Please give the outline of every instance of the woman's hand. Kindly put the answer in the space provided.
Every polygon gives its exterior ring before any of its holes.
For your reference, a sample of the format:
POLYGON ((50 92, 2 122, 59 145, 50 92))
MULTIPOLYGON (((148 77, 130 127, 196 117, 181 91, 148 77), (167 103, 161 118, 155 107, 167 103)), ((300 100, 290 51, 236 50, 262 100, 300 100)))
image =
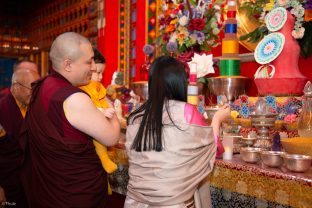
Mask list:
POLYGON ((216 123, 220 125, 221 123, 222 122, 229 118, 230 116, 230 106, 227 104, 225 105, 218 110, 214 115, 212 121, 212 123, 216 123))

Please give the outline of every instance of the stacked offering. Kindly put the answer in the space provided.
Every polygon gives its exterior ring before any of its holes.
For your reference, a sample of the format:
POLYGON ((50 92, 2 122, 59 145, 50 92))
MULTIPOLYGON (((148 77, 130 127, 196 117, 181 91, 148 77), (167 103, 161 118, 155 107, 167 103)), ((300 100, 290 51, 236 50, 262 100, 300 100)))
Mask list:
POLYGON ((228 0, 228 6, 227 19, 225 22, 225 27, 224 31, 225 33, 225 37, 222 41, 222 56, 220 59, 220 77, 213 77, 208 79, 208 86, 212 93, 217 96, 221 95, 226 97, 228 102, 230 103, 237 99, 239 95, 246 93, 245 89, 248 81, 247 77, 240 76, 240 66, 239 49, 239 45, 237 37, 237 31, 236 8, 236 0, 228 0))
POLYGON ((239 45, 237 37, 237 30, 236 9, 236 0, 228 0, 228 5, 227 20, 225 21, 225 25, 224 30, 225 36, 223 40, 222 41, 222 57, 220 60, 220 76, 239 76, 240 74, 240 60, 238 55, 239 53, 239 45))
POLYGON ((190 64, 189 62, 190 73, 189 80, 189 84, 187 88, 187 102, 190 104, 197 106, 198 104, 198 94, 197 77, 197 64, 193 62, 191 62, 190 64))

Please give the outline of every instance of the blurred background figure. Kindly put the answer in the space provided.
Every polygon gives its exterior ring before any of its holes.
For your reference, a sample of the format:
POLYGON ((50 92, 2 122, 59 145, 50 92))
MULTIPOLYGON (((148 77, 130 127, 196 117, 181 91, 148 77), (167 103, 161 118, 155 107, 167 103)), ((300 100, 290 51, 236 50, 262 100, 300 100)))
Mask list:
POLYGON ((0 199, 10 203, 16 203, 15 207, 27 207, 27 203, 22 185, 21 186, 20 176, 21 150, 19 146, 19 141, 20 137, 19 135, 26 112, 30 101, 32 89, 30 84, 40 78, 36 71, 20 67, 20 68, 13 73, 11 88, 5 95, 4 93, 0 101, 0 173, 0 199))

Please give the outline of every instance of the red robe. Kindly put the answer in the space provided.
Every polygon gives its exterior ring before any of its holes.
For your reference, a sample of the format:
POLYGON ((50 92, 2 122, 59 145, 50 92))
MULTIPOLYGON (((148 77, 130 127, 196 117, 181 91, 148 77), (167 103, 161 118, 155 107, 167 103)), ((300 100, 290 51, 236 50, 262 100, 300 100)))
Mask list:
POLYGON ((27 203, 23 188, 22 187, 20 179, 20 166, 22 154, 19 144, 19 133, 22 125, 23 119, 21 112, 14 98, 9 90, 6 90, 5 93, 1 94, 0 105, 0 123, 6 134, 0 137, 0 186, 4 189, 6 197, 7 202, 12 203, 16 203, 15 207, 27 207, 27 203))
POLYGON ((106 174, 96 153, 91 137, 76 129, 70 125, 65 116, 63 108, 63 103, 65 99, 74 93, 83 91, 71 85, 62 75, 54 73, 36 82, 33 89, 33 95, 26 118, 22 146, 25 154, 22 172, 22 179, 28 200, 31 207, 56 207, 60 208, 64 207, 105 207, 107 199, 107 181, 106 174))
POLYGON ((2 98, 6 98, 7 95, 10 94, 10 88, 5 88, 1 90, 0 91, 0 101, 2 98))

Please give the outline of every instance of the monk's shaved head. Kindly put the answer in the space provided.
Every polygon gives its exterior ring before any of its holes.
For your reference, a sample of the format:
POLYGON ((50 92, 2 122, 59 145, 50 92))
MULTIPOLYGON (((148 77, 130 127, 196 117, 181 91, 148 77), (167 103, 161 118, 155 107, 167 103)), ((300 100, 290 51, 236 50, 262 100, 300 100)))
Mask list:
POLYGON ((12 94, 18 102, 20 102, 23 106, 27 106, 29 104, 31 93, 31 83, 39 79, 40 77, 38 73, 36 71, 24 68, 21 68, 14 72, 12 78, 11 92, 12 94))
POLYGON ((39 72, 37 64, 35 62, 25 59, 26 60, 21 60, 15 63, 13 67, 13 70, 14 72, 20 69, 27 69, 32 70, 36 72, 39 72))
POLYGON ((69 59, 72 61, 74 61, 80 57, 82 53, 81 50, 80 45, 84 43, 90 43, 88 39, 77 33, 72 32, 68 32, 60 35, 56 38, 52 44, 49 55, 54 70, 59 71, 64 60, 69 59))

